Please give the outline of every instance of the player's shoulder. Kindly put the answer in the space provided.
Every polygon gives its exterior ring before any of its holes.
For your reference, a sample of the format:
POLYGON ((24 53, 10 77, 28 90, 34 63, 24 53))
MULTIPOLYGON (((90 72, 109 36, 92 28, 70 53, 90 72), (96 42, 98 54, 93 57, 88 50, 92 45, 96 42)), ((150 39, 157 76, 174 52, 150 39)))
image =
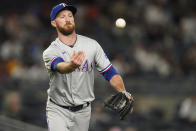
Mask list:
POLYGON ((98 44, 98 42, 96 40, 89 37, 77 34, 78 39, 81 41, 83 41, 94 44, 98 44))
POLYGON ((57 48, 56 44, 56 40, 52 41, 50 45, 43 51, 43 55, 50 54, 56 52, 57 48))

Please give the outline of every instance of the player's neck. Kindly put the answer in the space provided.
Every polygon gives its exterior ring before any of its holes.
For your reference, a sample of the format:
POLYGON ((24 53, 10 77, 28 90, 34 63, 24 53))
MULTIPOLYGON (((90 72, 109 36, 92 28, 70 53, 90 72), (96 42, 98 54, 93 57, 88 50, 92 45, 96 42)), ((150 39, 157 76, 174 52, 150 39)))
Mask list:
POLYGON ((75 31, 71 34, 66 36, 62 34, 59 34, 58 37, 60 40, 60 41, 69 46, 76 44, 75 43, 77 38, 75 37, 77 37, 75 31))

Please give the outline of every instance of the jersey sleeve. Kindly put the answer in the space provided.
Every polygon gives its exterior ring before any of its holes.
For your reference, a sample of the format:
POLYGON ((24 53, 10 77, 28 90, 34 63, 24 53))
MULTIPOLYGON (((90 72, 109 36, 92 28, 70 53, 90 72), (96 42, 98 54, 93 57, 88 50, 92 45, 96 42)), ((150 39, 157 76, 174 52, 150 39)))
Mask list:
POLYGON ((44 51, 43 54, 43 58, 45 66, 48 70, 51 70, 56 71, 56 65, 60 62, 64 62, 63 58, 56 53, 54 52, 56 51, 48 50, 46 51, 44 51))
POLYGON ((107 81, 110 81, 113 76, 118 74, 116 70, 112 65, 111 68, 107 71, 103 73, 102 73, 104 77, 107 81))
POLYGON ((112 65, 109 60, 107 56, 104 52, 101 46, 97 43, 96 52, 95 59, 95 63, 97 70, 101 73, 103 73, 109 70, 112 66, 112 65))

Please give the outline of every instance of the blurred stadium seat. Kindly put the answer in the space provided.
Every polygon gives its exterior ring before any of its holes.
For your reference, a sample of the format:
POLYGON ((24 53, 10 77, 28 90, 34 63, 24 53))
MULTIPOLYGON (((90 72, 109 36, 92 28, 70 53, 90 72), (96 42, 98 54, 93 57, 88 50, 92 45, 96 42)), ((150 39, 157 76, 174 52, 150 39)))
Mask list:
POLYGON ((46 129, 38 127, 34 125, 33 125, 23 122, 9 118, 4 116, 0 116, 0 131, 47 131, 46 129))

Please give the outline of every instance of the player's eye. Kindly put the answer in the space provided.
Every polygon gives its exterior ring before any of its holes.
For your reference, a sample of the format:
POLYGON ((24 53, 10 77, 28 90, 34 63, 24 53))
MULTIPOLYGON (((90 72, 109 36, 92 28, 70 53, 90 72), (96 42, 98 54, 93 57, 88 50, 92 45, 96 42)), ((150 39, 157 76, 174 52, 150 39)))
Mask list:
POLYGON ((64 14, 63 16, 60 16, 60 18, 65 18, 64 14))
POLYGON ((71 13, 67 15, 70 17, 74 17, 73 16, 71 13))

